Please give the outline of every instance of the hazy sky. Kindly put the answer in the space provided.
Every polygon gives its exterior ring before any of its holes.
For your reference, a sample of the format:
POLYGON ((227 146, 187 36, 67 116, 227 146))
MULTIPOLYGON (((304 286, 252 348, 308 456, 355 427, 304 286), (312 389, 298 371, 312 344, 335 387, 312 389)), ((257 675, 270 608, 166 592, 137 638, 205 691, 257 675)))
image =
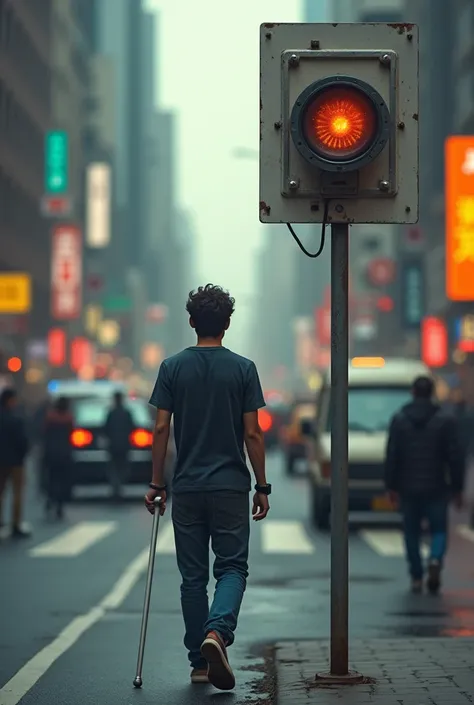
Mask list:
MULTIPOLYGON (((258 150, 259 118, 259 24, 268 21, 287 22, 302 21, 303 0, 205 0, 147 0, 147 6, 160 12, 159 80, 161 105, 178 110, 178 174, 179 196, 182 204, 193 211, 197 229, 198 279, 221 284, 232 290, 241 306, 240 316, 237 309, 231 340, 235 340, 246 318, 244 297, 254 291, 253 252, 259 247, 261 227, 258 218, 258 160, 238 160, 231 154, 238 147, 258 150)), ((313 0, 323 6, 325 0, 313 0)))

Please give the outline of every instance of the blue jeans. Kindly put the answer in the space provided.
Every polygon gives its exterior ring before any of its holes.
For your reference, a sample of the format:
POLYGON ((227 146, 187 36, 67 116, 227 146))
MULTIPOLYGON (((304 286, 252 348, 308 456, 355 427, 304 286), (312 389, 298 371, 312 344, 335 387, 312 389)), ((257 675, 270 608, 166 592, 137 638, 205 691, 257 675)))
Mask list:
POLYGON ((446 497, 434 497, 422 495, 402 496, 401 501, 401 509, 403 517, 404 534, 407 557, 412 579, 420 581, 423 577, 423 566, 420 551, 423 518, 428 521, 431 538, 431 544, 430 559, 438 561, 442 564, 447 547, 448 519, 448 501, 446 497))
POLYGON ((206 666, 199 651, 206 634, 214 630, 230 645, 232 644, 248 575, 248 560, 250 524, 249 494, 223 491, 212 493, 189 493, 174 495, 172 503, 172 518, 174 527, 177 561, 182 580, 181 589, 181 603, 185 626, 184 644, 188 651, 189 660, 192 668, 202 668, 206 666), (215 597, 210 608, 208 599, 209 565, 209 545, 210 541, 215 558, 213 572, 216 583, 215 597))

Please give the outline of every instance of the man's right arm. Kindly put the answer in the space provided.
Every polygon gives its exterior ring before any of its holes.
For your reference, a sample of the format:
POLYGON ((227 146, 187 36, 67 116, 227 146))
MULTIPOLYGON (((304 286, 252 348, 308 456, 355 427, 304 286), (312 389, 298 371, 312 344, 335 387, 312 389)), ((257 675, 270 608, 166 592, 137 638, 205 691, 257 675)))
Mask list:
POLYGON ((265 465, 265 444, 264 435, 259 425, 258 418, 258 410, 244 413, 244 439, 251 465, 255 475, 256 485, 267 485, 265 465))
POLYGON ((265 445, 264 436, 258 421, 258 410, 266 406, 257 370, 254 363, 251 363, 248 369, 245 383, 243 411, 244 429, 244 441, 255 476, 257 485, 263 485, 267 484, 265 469, 265 445))

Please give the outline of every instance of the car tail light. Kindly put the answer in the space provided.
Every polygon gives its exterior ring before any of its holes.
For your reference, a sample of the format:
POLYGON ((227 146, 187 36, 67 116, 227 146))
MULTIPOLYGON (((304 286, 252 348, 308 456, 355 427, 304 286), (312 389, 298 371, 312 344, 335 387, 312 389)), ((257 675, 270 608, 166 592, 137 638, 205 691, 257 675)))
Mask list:
POLYGON ((329 462, 323 462, 321 468, 321 473, 323 478, 325 479, 329 479, 331 475, 331 467, 329 462))
POLYGON ((88 446, 92 443, 93 439, 93 435, 90 431, 81 429, 75 429, 71 435, 71 443, 74 447, 78 448, 82 448, 88 446))
POLYGON ((260 427, 263 432, 268 432, 271 428, 273 424, 273 420, 272 416, 268 411, 264 409, 260 409, 258 413, 258 419, 260 427))
POLYGON ((143 429, 136 429, 131 433, 130 437, 130 441, 133 446, 140 448, 145 448, 151 446, 153 441, 153 435, 150 431, 143 429))

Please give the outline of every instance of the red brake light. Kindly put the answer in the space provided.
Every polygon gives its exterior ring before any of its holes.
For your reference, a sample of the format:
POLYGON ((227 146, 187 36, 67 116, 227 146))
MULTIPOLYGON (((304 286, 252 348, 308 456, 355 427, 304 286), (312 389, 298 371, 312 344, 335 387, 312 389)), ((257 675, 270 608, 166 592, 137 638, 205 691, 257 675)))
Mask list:
POLYGON ((148 447, 152 445, 153 438, 153 434, 149 431, 144 429, 137 429, 132 432, 130 436, 130 440, 131 444, 137 447, 142 448, 148 447))
POLYGON ((263 432, 268 432, 271 428, 273 424, 273 419, 270 413, 265 409, 260 409, 258 413, 258 419, 260 427, 263 432))
POLYGON ((77 448, 82 448, 87 446, 91 444, 93 440, 93 434, 89 431, 81 429, 75 429, 71 435, 71 444, 77 448))

